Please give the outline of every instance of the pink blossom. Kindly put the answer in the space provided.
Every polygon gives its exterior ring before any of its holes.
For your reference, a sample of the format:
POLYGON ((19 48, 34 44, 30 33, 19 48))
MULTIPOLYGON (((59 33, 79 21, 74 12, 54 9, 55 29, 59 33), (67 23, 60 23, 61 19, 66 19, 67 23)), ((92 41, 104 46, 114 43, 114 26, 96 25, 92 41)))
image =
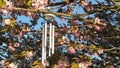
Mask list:
POLYGON ((25 58, 28 60, 32 57, 34 56, 34 55, 33 51, 27 51, 25 58))
POLYGON ((6 63, 5 65, 6 60, 3 60, 1 61, 2 65, 0 65, 4 68, 6 68, 6 63))
POLYGON ((80 34, 78 33, 73 34, 75 35, 75 38, 79 38, 80 34))
POLYGON ((79 68, 86 68, 84 65, 84 63, 79 63, 79 68))
POLYGON ((99 54, 103 54, 103 49, 101 49, 99 50, 98 51, 99 54))
POLYGON ((18 6, 20 7, 24 5, 24 4, 23 0, 19 0, 17 3, 18 6))
POLYGON ((62 17, 59 18, 63 21, 66 21, 66 19, 62 17))
POLYGON ((45 9, 45 8, 47 5, 48 0, 33 0, 32 3, 33 8, 41 10, 39 9, 45 9))
POLYGON ((89 65, 90 67, 91 63, 92 62, 83 62, 79 63, 79 68, 88 68, 89 65))
POLYGON ((15 51, 16 50, 13 46, 9 45, 8 48, 10 51, 15 51))
POLYGON ((23 35, 23 32, 21 30, 18 35, 18 38, 21 39, 23 35))
POLYGON ((7 16, 9 13, 9 11, 5 9, 3 9, 0 11, 4 14, 3 15, 7 16))
POLYGON ((63 62, 64 61, 60 60, 58 62, 58 68, 62 67, 63 66, 63 62))
POLYGON ((4 25, 10 25, 10 21, 11 23, 10 19, 4 19, 3 21, 4 25))
POLYGON ((20 43, 16 42, 14 43, 14 47, 19 47, 20 45, 20 43))
POLYGON ((81 1, 81 6, 84 7, 88 5, 88 1, 87 3, 86 0, 82 0, 84 1, 81 1))
POLYGON ((17 64, 13 63, 11 63, 6 67, 11 68, 18 68, 17 64))
POLYGON ((44 66, 49 66, 49 63, 46 59, 44 66))
POLYGON ((81 39, 85 41, 87 40, 88 36, 80 36, 81 39))
POLYGON ((6 9, 1 9, 0 13, 1 11, 3 14, 4 15, 8 16, 7 15, 9 14, 10 10, 13 10, 14 8, 13 3, 9 1, 5 0, 4 0, 3 5, 2 7, 6 9))
POLYGON ((32 12, 27 11, 26 15, 32 17, 32 12))
POLYGON ((15 35, 13 30, 10 31, 12 37, 15 35))
POLYGON ((71 30, 67 30, 68 35, 70 32, 71 34, 71 30))
POLYGON ((73 47, 69 47, 67 50, 68 53, 70 54, 74 54, 76 52, 74 48, 73 47))
POLYGON ((98 53, 94 53, 94 56, 98 56, 98 53))
POLYGON ((84 20, 84 25, 89 28, 92 28, 92 23, 86 20, 84 20))
POLYGON ((59 37, 59 35, 56 31, 55 33, 55 37, 59 37))
POLYGON ((100 24, 100 20, 97 16, 94 20, 94 23, 100 24))
POLYGON ((61 41, 60 44, 63 45, 64 43, 64 41, 61 41))
POLYGON ((10 62, 6 60, 2 60, 1 63, 2 61, 2 66, 1 64, 2 68, 18 68, 18 65, 13 62, 10 63, 10 62))
POLYGON ((103 30, 103 28, 99 26, 95 26, 95 30, 102 32, 103 30))
POLYGON ((88 5, 84 6, 84 10, 87 12, 91 12, 93 9, 92 3, 90 2, 88 2, 88 5))
POLYGON ((65 57, 61 57, 58 61, 57 64, 57 68, 65 68, 69 66, 68 63, 66 55, 65 57))
POLYGON ((9 1, 4 2, 7 4, 5 5, 8 10, 13 10, 14 8, 13 3, 9 1))
POLYGON ((62 40, 65 41, 67 39, 66 36, 62 36, 62 40))
POLYGON ((71 19, 70 21, 70 25, 78 25, 78 20, 74 19, 71 19))

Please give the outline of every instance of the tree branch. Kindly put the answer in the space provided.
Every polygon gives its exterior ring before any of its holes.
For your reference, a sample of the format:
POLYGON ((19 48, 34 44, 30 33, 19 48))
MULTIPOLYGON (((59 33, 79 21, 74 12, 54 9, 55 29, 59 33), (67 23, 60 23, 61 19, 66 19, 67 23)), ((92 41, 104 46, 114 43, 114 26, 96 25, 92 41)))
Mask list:
POLYGON ((114 47, 110 49, 102 49, 105 51, 117 50, 120 50, 120 48, 116 47, 114 47))
POLYGON ((39 10, 31 9, 19 8, 14 8, 14 10, 20 10, 24 11, 37 12, 41 12, 46 13, 53 14, 61 16, 65 16, 72 17, 74 15, 70 14, 62 13, 54 12, 50 12, 47 10, 39 10))
MULTIPOLYGON (((54 14, 59 16, 63 16, 74 17, 79 17, 80 18, 86 16, 84 15, 88 15, 88 13, 80 14, 76 15, 63 13, 55 12, 50 12, 47 10, 39 10, 31 9, 19 8, 14 8, 14 10, 20 10, 34 12, 40 12, 54 14)), ((108 7, 104 7, 100 9, 94 10, 92 10, 94 11, 90 13, 92 13, 101 11, 106 10, 117 11, 115 9, 120 7, 120 5, 113 5, 115 6, 108 7)))

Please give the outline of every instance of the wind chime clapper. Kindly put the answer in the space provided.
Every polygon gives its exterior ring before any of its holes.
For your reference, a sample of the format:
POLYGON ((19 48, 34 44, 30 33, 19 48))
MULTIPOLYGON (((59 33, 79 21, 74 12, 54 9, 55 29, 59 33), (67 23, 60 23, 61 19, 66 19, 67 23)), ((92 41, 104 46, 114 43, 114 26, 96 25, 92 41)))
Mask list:
POLYGON ((48 53, 48 56, 51 56, 51 54, 54 54, 54 30, 55 32, 54 27, 55 29, 54 24, 53 26, 51 22, 49 25, 49 31, 47 28, 47 23, 43 24, 42 37, 42 64, 44 64, 46 60, 47 56, 47 51, 48 53), (49 38, 48 40, 47 37, 47 32, 49 32, 49 38), (49 40, 49 44, 47 44, 47 41, 49 40), (47 50, 47 46, 49 50, 49 52, 47 50))

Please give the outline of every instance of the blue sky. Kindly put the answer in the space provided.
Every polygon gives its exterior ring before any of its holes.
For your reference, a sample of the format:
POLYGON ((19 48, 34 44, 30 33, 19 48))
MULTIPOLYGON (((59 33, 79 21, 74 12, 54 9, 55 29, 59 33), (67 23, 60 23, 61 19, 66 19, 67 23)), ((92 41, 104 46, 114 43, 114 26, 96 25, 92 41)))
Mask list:
MULTIPOLYGON (((27 16, 21 15, 22 16, 17 16, 17 22, 21 21, 21 22, 25 23, 29 23, 30 25, 30 20, 33 20, 31 18, 27 16)), ((85 13, 82 7, 81 7, 77 5, 76 7, 70 6, 73 7, 73 14, 81 14, 85 13)), ((43 23, 47 22, 42 18, 39 18, 37 21, 38 24, 33 28, 36 30, 40 30, 40 27, 42 27, 41 23, 43 22, 43 23)), ((67 26, 68 22, 68 19, 65 20, 67 21, 64 21, 60 20, 60 18, 56 16, 55 15, 54 20, 57 21, 59 27, 61 27, 63 24, 64 22, 67 26)), ((87 0, 88 2, 91 1, 93 5, 94 4, 96 4, 98 3, 94 0, 87 0)), ((105 4, 105 0, 96 0, 103 3, 104 2, 105 4)), ((51 12, 54 12, 58 10, 59 9, 52 9, 51 12)), ((64 0, 55 0, 55 1, 59 2, 64 0)), ((65 6, 63 7, 62 8, 62 9, 66 9, 66 6, 65 6)), ((95 17, 92 15, 91 15, 91 16, 95 17)), ((54 8, 53 6, 52 8, 54 8)), ((72 4, 71 3, 71 5, 72 5, 72 4)), ((8 15, 8 17, 9 17, 9 16, 8 15)), ((53 0, 52 0, 52 1, 53 1, 53 0)))
MULTIPOLYGON (((17 19, 17 21, 20 21, 26 23, 30 23, 30 20, 33 20, 31 18, 24 16, 18 16, 17 19)), ((78 6, 76 6, 73 12, 73 14, 77 14, 75 13, 79 14, 83 14, 84 13, 84 9, 83 11, 82 7, 78 6)), ((38 23, 34 28, 35 30, 39 30, 41 26, 41 22, 45 22, 46 21, 42 18, 39 18, 37 22, 38 23)), ((68 22, 67 21, 69 20, 64 21, 60 20, 61 19, 57 17, 53 18, 56 19, 54 20, 58 22, 59 27, 63 25, 62 23, 63 23, 67 24, 68 22)), ((93 4, 97 3, 94 1, 96 0, 89 0, 87 1, 92 1, 93 4)), ((60 2, 62 0, 57 0, 55 1, 60 2)), ((67 8, 65 7, 67 6, 63 7, 63 9, 67 8)), ((56 11, 57 9, 53 10, 51 11, 56 11)))
MULTIPOLYGON (((27 16, 21 15, 22 16, 17 16, 17 22, 20 23, 22 22, 25 23, 29 23, 30 25, 30 20, 33 20, 31 18, 27 16), (19 21, 20 21, 21 22, 19 22, 19 21)), ((80 14, 81 14, 85 13, 83 9, 81 9, 83 8, 77 5, 78 6, 74 7, 74 8, 73 14, 77 14, 75 13, 80 14)), ((39 30, 41 26, 41 22, 45 22, 46 21, 42 18, 39 18, 37 22, 38 23, 34 28, 35 30, 39 30)), ((60 18, 56 17, 54 18, 56 22, 57 20, 59 27, 64 24, 61 23, 63 23, 67 24, 68 22, 67 21, 69 20, 63 21, 61 21, 60 18)), ((94 0, 87 0, 90 1, 94 4, 96 4, 96 1, 94 0)), ((4 15, 4 19, 5 18, 11 17, 9 15, 6 17, 4 15)), ((59 2, 64 0, 55 0, 55 1, 59 2)), ((105 0, 99 0, 97 1, 103 2, 105 0)), ((63 7, 63 9, 67 8, 65 7, 67 6, 63 7)), ((57 9, 53 10, 51 11, 56 11, 57 9)), ((53 1, 53 0, 52 0, 52 1, 53 1)))

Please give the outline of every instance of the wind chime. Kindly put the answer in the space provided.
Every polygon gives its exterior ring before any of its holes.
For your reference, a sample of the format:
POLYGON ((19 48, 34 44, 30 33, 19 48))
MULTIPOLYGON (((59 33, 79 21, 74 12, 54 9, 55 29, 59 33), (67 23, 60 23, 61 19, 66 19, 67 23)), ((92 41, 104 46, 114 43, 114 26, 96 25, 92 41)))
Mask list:
POLYGON ((47 36, 47 30, 48 32, 47 27, 47 23, 43 24, 42 37, 42 64, 44 64, 46 60, 47 54, 47 47, 48 47, 49 51, 48 56, 51 56, 51 54, 54 54, 54 24, 53 26, 51 22, 49 25, 49 44, 48 44, 47 43, 47 39, 48 41, 47 36), (48 45, 50 46, 46 46, 48 45))

